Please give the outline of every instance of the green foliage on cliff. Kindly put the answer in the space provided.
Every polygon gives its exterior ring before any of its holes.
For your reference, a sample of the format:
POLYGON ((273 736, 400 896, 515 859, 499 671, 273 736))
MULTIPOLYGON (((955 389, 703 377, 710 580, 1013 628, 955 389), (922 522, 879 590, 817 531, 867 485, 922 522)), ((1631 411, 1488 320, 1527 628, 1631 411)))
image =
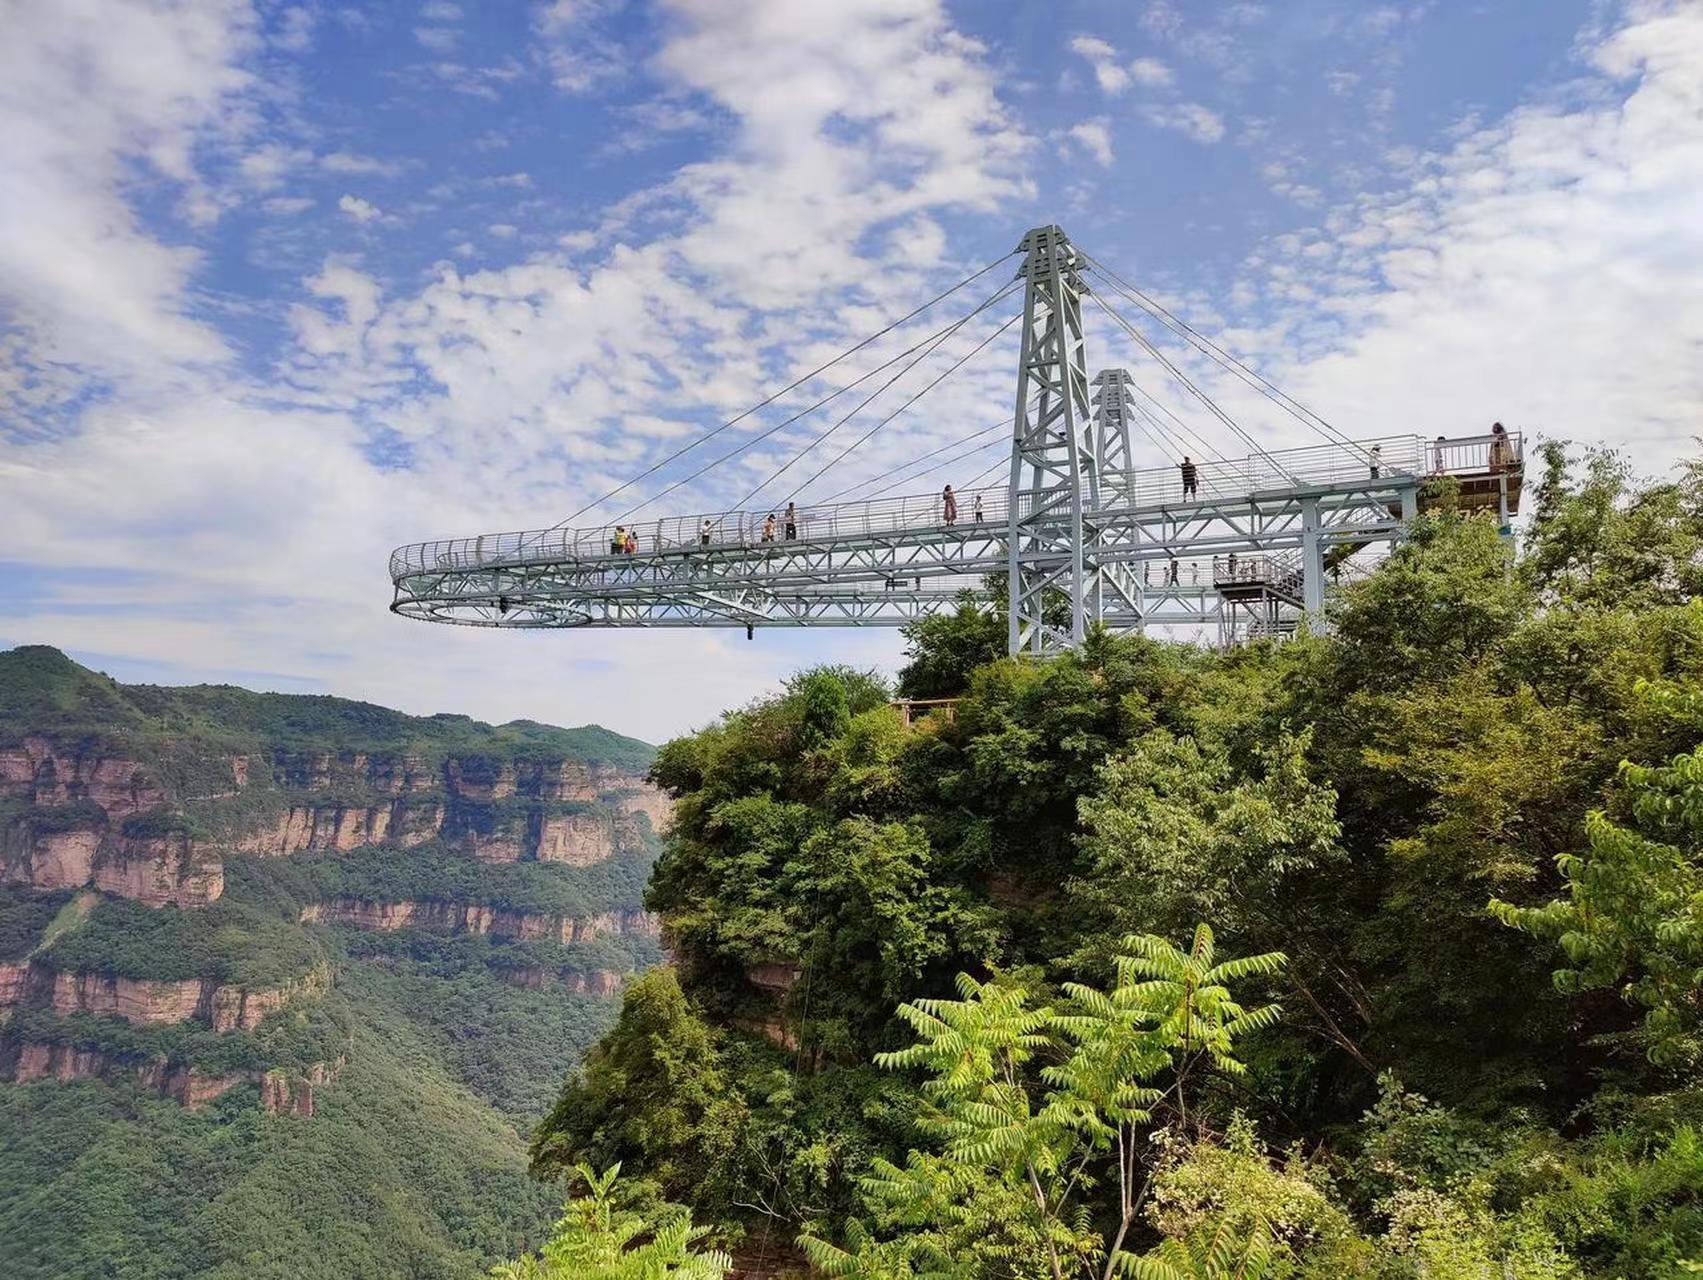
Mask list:
POLYGON ((269 904, 295 918, 306 905, 342 898, 374 903, 415 902, 479 904, 510 911, 580 918, 636 907, 641 901, 653 858, 646 852, 619 854, 586 868, 547 862, 480 863, 435 841, 406 851, 371 847, 335 857, 239 858, 226 862, 227 895, 269 904))
POLYGON ((650 1280, 673 1276, 679 1280, 720 1280, 731 1266, 732 1258, 716 1250, 701 1251, 694 1246, 708 1229, 694 1226, 687 1211, 674 1207, 642 1214, 619 1202, 618 1164, 600 1174, 583 1165, 576 1171, 588 1194, 570 1198, 543 1249, 492 1271, 493 1280, 650 1280))
POLYGON ((154 980, 208 979, 218 983, 256 988, 275 987, 303 977, 326 961, 325 953, 307 930, 234 898, 222 898, 203 908, 151 907, 124 899, 103 898, 77 927, 58 938, 41 954, 43 962, 62 971, 154 980))
POLYGON ((630 987, 622 1016, 533 1138, 540 1171, 616 1161, 732 1240, 813 1238, 828 1275, 1446 1277, 1672 1280, 1703 1265, 1703 1100, 1695 1060, 1703 975, 1697 750, 1703 739, 1703 469, 1639 488, 1612 459, 1591 458, 1576 475, 1555 455, 1540 487, 1525 548, 1512 562, 1493 522, 1444 509, 1425 517, 1378 571, 1337 598, 1326 633, 1226 654, 1104 634, 1054 661, 997 659, 954 673, 955 655, 986 651, 993 630, 970 610, 912 630, 907 692, 963 692, 951 721, 933 716, 908 730, 859 682, 821 671, 658 751, 655 775, 679 800, 647 902, 663 916, 677 971, 630 987), (1286 953, 1282 974, 1251 975, 1247 1002, 1277 1002, 1283 1018, 1239 1040, 1236 1068, 1191 1099, 1135 1068, 1104 1078, 1125 1106, 1151 1112, 1140 1133, 1095 1148, 1092 1109, 1062 1101, 1079 1041, 1049 1032, 1038 1011, 1083 1002, 1133 935, 1178 936, 1205 919, 1228 954, 1286 953), (946 1013, 958 972, 974 992, 1024 990, 1011 1011, 1030 1057, 992 1055, 946 1013), (994 1088, 956 1109, 871 1064, 939 1031, 938 1079, 994 1088), (1068 1154, 1039 1123, 1048 1114, 1070 1129, 1068 1154), (1135 1215, 1109 1192, 1137 1187, 1135 1215))
POLYGON ((496 727, 458 715, 413 716, 376 705, 332 696, 262 693, 224 685, 177 686, 125 685, 81 666, 49 646, 23 646, 0 653, 0 746, 37 734, 69 742, 98 738, 182 746, 186 740, 205 748, 425 756, 428 762, 450 756, 490 760, 582 761, 642 773, 651 760, 651 746, 595 725, 567 729, 521 719, 496 727))
POLYGON ((72 896, 71 891, 35 892, 10 886, 0 886, 0 962, 20 960, 36 948, 56 915, 72 896))
POLYGON ((261 1112, 255 1085, 240 1085, 200 1112, 190 1112, 125 1080, 0 1085, 0 1273, 18 1280, 78 1280, 115 1275, 148 1280, 389 1280, 471 1280, 497 1261, 541 1244, 560 1201, 559 1193, 528 1178, 516 1125, 539 1113, 552 1085, 611 1021, 613 1002, 554 991, 523 991, 471 970, 445 985, 421 971, 353 962, 341 973, 335 994, 254 1031, 216 1037, 193 1026, 134 1030, 115 1019, 63 1019, 20 1013, 31 1033, 146 1060, 159 1052, 214 1072, 349 1057, 334 1083, 317 1088, 312 1119, 261 1112))

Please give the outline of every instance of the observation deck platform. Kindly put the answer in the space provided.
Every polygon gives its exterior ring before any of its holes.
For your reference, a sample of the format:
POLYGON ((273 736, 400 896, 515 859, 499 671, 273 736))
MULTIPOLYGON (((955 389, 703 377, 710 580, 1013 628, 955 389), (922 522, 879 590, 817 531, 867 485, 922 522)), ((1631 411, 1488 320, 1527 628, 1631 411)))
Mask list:
MULTIPOLYGON (((797 507, 790 529, 783 507, 692 514, 622 524, 637 544, 633 552, 615 550, 617 526, 556 528, 422 542, 398 548, 390 557, 394 613, 423 620, 487 627, 639 627, 896 626, 955 603, 965 590, 981 590, 988 574, 1008 572, 1009 505, 1046 526, 1058 497, 1001 486, 957 493, 957 519, 947 521, 939 493, 797 507)), ((1257 584, 1265 625, 1277 631, 1301 609, 1319 608, 1330 585, 1324 564, 1400 538, 1406 523, 1445 493, 1462 508, 1496 512, 1504 524, 1518 510, 1522 478, 1521 439, 1512 433, 1498 449, 1490 436, 1436 440, 1400 436, 1197 462, 1197 487, 1186 495, 1176 466, 1084 474, 1082 556, 1100 602, 1097 615, 1114 627, 1222 623, 1257 584), (1232 563, 1268 566, 1259 584, 1225 572, 1232 563)), ((1059 553, 1025 553, 1039 562, 1059 553)))

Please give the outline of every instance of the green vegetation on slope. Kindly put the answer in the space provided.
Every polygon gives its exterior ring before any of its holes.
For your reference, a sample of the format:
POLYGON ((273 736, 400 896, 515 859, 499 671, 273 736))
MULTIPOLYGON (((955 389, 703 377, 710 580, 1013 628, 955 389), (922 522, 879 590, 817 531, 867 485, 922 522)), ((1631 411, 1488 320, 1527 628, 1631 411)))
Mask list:
POLYGON ((1636 487, 1616 458, 1592 455, 1579 475, 1549 448, 1522 557, 1512 567, 1493 522, 1440 508, 1366 581, 1341 593, 1327 634, 1227 654, 1098 634, 1080 651, 1043 663, 1002 658, 953 674, 953 656, 984 651, 989 629, 970 609, 913 629, 908 691, 961 696, 955 715, 905 731, 872 681, 827 669, 660 751, 654 773, 678 798, 675 825, 650 887, 679 966, 630 986, 621 1017, 534 1136, 536 1168, 622 1167, 732 1239, 813 1237, 838 1275, 900 1278, 942 1261, 914 1247, 926 1234, 986 1223, 991 1249, 935 1273, 971 1277, 1108 1275, 1122 1184, 1137 1188, 1121 1274, 1673 1280, 1703 1264, 1703 1092, 1697 1081, 1703 942, 1695 905, 1703 873, 1703 713, 1703 466, 1670 484, 1636 487), (1143 1059, 1148 1020, 1074 1084, 1064 1076, 1081 1021, 1045 1028, 1066 1004, 1097 1010, 1088 990, 1137 937, 1187 938, 1204 919, 1226 954, 1285 953, 1281 975, 1245 974, 1238 1000, 1278 1003, 1282 1017, 1195 1069, 1143 1059), (984 1081, 990 1043, 970 1035, 949 1045, 960 1070, 929 1085, 874 1064, 946 1020, 957 976, 1030 993, 1027 1056, 984 1081), (1044 1098, 1067 1084, 1143 1113, 1120 1146, 1080 1100, 1044 1098), (1092 1195, 1072 1207, 1049 1193, 1059 1159, 1092 1195), (929 1175, 900 1203, 887 1194, 910 1153, 929 1175))
POLYGON ((176 743, 188 738, 206 746, 424 756, 431 759, 448 755, 548 761, 574 760, 643 772, 652 756, 649 745, 593 725, 567 729, 521 720, 494 727, 461 715, 412 716, 376 705, 332 696, 260 693, 223 685, 181 686, 124 685, 80 666, 51 646, 24 646, 0 653, 0 746, 34 733, 71 740, 96 737, 176 743))
MULTIPOLYGON (((253 1086, 239 1087, 198 1113, 123 1084, 46 1082, 0 1087, 0 1131, 8 1158, 0 1163, 0 1272, 20 1280, 63 1280, 119 1274, 139 1280, 391 1280, 398 1275, 443 1280, 470 1280, 494 1261, 539 1243, 560 1196, 526 1176, 524 1153, 510 1122, 534 1114, 549 1080, 571 1065, 613 1017, 612 1003, 562 993, 521 991, 470 972, 441 990, 416 975, 382 972, 357 962, 341 975, 338 993, 304 1019, 332 1019, 345 1031, 348 1061, 333 1085, 319 1087, 311 1120, 262 1113, 253 1086)), ((264 1062, 279 1061, 283 1035, 305 1035, 287 1018, 270 1020, 251 1036, 202 1037, 211 1056, 205 1065, 241 1069, 247 1063, 219 1058, 258 1037, 264 1062)), ((132 1031, 111 1018, 64 1020, 106 1049, 129 1036, 141 1052, 158 1051, 165 1036, 195 1041, 193 1028, 132 1031)), ((305 1043, 294 1053, 312 1061, 305 1043)))
POLYGON ((297 925, 230 896, 202 908, 151 907, 125 899, 103 898, 77 927, 65 933, 42 952, 42 959, 56 969, 149 980, 209 979, 218 983, 252 988, 275 987, 304 976, 326 959, 313 937, 297 925))
POLYGON ((620 854, 586 868, 546 862, 480 863, 434 842, 405 851, 373 847, 334 857, 236 858, 226 863, 227 895, 270 904, 295 916, 306 905, 342 897, 374 902, 420 901, 481 904, 508 910, 579 918, 639 904, 653 858, 647 853, 620 854))
POLYGON ((36 892, 0 885, 0 962, 17 961, 26 956, 40 944, 50 924, 73 895, 72 891, 36 892))
MULTIPOLYGON (((548 1105, 557 1082, 614 1018, 613 1001, 567 990, 576 975, 619 973, 659 958, 655 939, 608 937, 577 945, 419 933, 377 934, 300 924, 302 907, 334 897, 476 903, 539 914, 584 916, 638 908, 655 845, 647 835, 603 866, 482 865, 440 844, 272 859, 226 856, 235 840, 279 819, 289 805, 445 805, 450 834, 526 833, 528 822, 593 807, 525 798, 446 802, 442 786, 398 796, 368 780, 365 761, 399 763, 431 783, 450 756, 464 781, 493 782, 507 769, 574 761, 641 774, 653 755, 649 746, 594 727, 567 731, 524 721, 493 728, 459 716, 418 718, 342 699, 119 685, 39 646, 0 654, 0 747, 40 735, 85 767, 103 761, 102 785, 124 785, 111 761, 133 759, 166 800, 107 833, 135 840, 186 836, 205 843, 226 863, 225 895, 204 909, 155 908, 99 895, 0 890, 0 958, 113 977, 276 987, 329 964, 335 989, 297 1000, 252 1030, 215 1034, 203 1021, 135 1028, 121 1019, 19 1007, 0 1016, 0 1067, 11 1069, 26 1045, 60 1047, 56 1061, 102 1078, 0 1086, 0 1275, 21 1280, 194 1277, 294 1280, 412 1277, 464 1280, 544 1239, 558 1195, 527 1178, 521 1133, 548 1105), (266 1115, 255 1083, 243 1083, 198 1112, 156 1095, 160 1067, 251 1079, 275 1067, 290 1077, 348 1058, 333 1081, 316 1086, 312 1118, 266 1115), (236 790, 231 756, 248 755, 247 784, 236 790)), ((0 802, 0 835, 112 826, 93 802, 37 807, 16 796, 0 802)), ((25 1004, 40 1004, 43 987, 34 983, 25 1004)))

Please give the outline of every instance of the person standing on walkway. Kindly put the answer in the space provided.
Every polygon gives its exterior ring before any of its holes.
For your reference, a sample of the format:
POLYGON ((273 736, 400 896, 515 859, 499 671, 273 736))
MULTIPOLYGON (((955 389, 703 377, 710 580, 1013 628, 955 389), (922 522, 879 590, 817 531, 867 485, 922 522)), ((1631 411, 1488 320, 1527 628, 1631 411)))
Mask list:
POLYGON ((1178 585, 1178 579, 1179 567, 1177 559, 1173 556, 1169 561, 1168 572, 1166 580, 1166 585, 1173 586, 1178 585))
POLYGON ((1196 466, 1186 454, 1180 465, 1183 498, 1187 499, 1196 496, 1198 475, 1196 466))
POLYGON ((955 525, 957 517, 957 500, 951 484, 947 484, 944 488, 942 497, 944 522, 947 526, 955 525))
POLYGON ((973 501, 973 521, 979 524, 983 522, 984 517, 983 502, 982 496, 979 492, 975 494, 973 501))
POLYGON ((762 527, 761 541, 765 543, 774 543, 776 534, 776 513, 769 513, 762 527))
POLYGON ((1374 480, 1379 479, 1381 474, 1381 444, 1374 443, 1370 448, 1368 455, 1370 478, 1374 480))
POLYGON ((699 534, 700 546, 706 548, 710 546, 712 535, 712 520, 707 516, 702 519, 699 534))
POLYGON ((796 540, 798 528, 796 507, 793 502, 789 500, 785 513, 785 540, 796 540))
POLYGON ((1512 469, 1514 462, 1514 455, 1504 425, 1498 422, 1491 427, 1491 439, 1489 451, 1489 468, 1494 473, 1512 469))

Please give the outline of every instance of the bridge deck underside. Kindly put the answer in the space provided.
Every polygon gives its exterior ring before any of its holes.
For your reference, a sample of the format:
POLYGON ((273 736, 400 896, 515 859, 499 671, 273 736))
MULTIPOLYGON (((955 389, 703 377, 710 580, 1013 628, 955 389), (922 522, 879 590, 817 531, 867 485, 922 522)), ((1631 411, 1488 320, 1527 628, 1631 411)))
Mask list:
MULTIPOLYGON (((938 518, 906 529, 819 537, 805 527, 797 539, 661 547, 629 554, 564 554, 537 541, 489 555, 444 557, 445 564, 405 564, 395 574, 396 612, 426 620, 501 627, 898 626, 954 603, 963 591, 1008 568, 1005 524, 962 518, 951 526, 938 518)), ((1348 550, 1399 538, 1404 509, 1413 510, 1422 478, 1402 474, 1251 492, 1234 499, 1118 505, 1115 493, 1084 515, 1085 564, 1100 585, 1095 616, 1113 628, 1213 623, 1225 618, 1226 603, 1212 576, 1213 557, 1281 553, 1302 547, 1308 510, 1315 512, 1312 534, 1322 547, 1348 550)))

